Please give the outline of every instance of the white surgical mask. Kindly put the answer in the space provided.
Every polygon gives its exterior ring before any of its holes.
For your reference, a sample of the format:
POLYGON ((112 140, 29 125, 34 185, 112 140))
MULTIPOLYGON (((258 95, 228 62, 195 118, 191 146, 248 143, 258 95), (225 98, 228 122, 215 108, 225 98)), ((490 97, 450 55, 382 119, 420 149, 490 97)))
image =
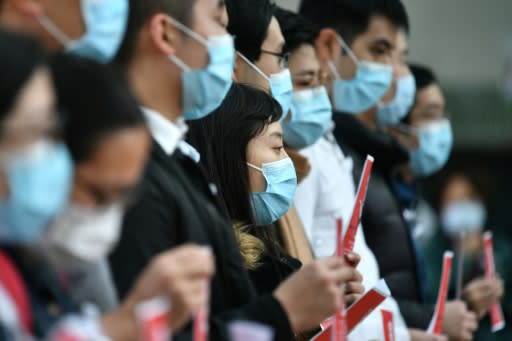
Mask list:
POLYGON ((115 203, 108 206, 100 208, 85 208, 73 205, 68 206, 55 220, 48 229, 44 239, 42 248, 44 252, 45 257, 50 264, 59 270, 69 271, 87 267, 95 264, 105 258, 115 246, 118 241, 120 236, 123 215, 125 205, 121 203, 115 203))

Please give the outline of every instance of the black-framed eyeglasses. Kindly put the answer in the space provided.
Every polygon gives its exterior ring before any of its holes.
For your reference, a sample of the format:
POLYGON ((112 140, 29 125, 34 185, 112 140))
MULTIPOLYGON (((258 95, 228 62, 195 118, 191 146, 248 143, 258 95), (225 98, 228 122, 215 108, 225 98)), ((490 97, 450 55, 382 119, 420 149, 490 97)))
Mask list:
POLYGON ((267 54, 272 55, 279 58, 279 67, 283 69, 288 67, 289 60, 290 56, 290 53, 278 53, 270 51, 264 50, 262 48, 261 52, 267 54))

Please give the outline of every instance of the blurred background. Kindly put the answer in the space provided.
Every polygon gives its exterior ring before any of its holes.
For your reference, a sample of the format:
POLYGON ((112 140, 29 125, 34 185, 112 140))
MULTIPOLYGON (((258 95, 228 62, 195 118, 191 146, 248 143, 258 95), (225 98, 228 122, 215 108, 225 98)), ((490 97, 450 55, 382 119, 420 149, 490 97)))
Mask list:
MULTIPOLYGON (((496 259, 498 271, 506 278, 506 299, 504 303, 509 328, 498 335, 477 335, 476 340, 512 340, 512 268, 509 263, 512 258, 512 67, 512 0, 402 0, 407 8, 411 23, 410 48, 410 61, 432 67, 438 76, 447 100, 447 110, 452 119, 455 138, 455 146, 450 161, 443 171, 432 178, 424 181, 422 188, 432 207, 437 208, 441 185, 452 173, 466 173, 479 180, 489 211, 486 229, 494 230, 497 252, 496 259)), ((277 0, 276 4, 291 10, 297 10, 300 0, 277 0)))

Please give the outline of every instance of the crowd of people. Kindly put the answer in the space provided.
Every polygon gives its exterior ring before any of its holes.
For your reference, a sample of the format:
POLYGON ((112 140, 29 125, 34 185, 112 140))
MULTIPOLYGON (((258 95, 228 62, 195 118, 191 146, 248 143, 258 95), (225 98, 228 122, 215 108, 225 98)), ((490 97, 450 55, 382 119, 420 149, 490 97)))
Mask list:
POLYGON ((242 320, 254 329, 267 328, 266 340, 309 340, 321 330, 321 323, 356 301, 383 278, 392 294, 345 336, 352 341, 385 340, 380 307, 393 313, 395 340, 472 340, 492 304, 501 301, 505 289, 500 275, 485 278, 481 263, 481 242, 486 216, 484 199, 469 178, 459 174, 448 179, 439 204, 444 242, 440 251, 425 247, 418 181, 441 170, 449 159, 454 140, 441 85, 432 68, 408 61, 410 22, 402 0, 302 0, 297 14, 266 0, 79 0, 54 1, 0 0, 0 279, 0 340, 164 340, 168 335, 150 339, 144 332, 144 307, 163 306, 164 325, 169 327, 175 340, 199 340, 194 322, 206 314, 209 340, 253 340, 232 327, 242 320), (451 292, 444 308, 442 335, 430 333, 443 250, 460 250, 465 249, 463 288, 459 296, 451 292), (344 232, 352 215, 358 183, 368 154, 375 160, 353 251, 337 258, 337 223, 342 219, 344 232))

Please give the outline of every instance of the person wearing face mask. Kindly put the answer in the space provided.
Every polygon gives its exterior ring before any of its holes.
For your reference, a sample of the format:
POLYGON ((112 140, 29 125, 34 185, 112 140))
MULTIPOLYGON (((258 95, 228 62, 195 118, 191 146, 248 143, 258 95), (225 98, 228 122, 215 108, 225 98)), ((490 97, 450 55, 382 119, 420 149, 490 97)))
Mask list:
MULTIPOLYGON (((236 37, 235 46, 238 52, 235 68, 235 81, 268 91, 280 103, 283 110, 282 122, 290 120, 293 97, 293 87, 287 64, 289 55, 283 51, 284 41, 280 26, 273 13, 273 6, 269 0, 249 1, 251 0, 235 1, 226 1, 230 22, 227 30, 236 37)), ((304 264, 308 264, 313 258, 311 251, 307 244, 300 221, 293 205, 287 214, 271 227, 280 237, 284 249, 291 255, 297 258, 304 264)), ((310 170, 307 160, 296 152, 297 145, 291 147, 286 140, 286 151, 294 163, 299 183, 310 170)), ((295 101, 307 102, 310 95, 298 94, 295 101)), ((290 131, 286 136, 290 136, 294 133, 290 131)))
MULTIPOLYGON (((504 289, 504 283, 499 273, 494 280, 485 278, 482 260, 483 255, 482 236, 488 221, 486 203, 482 190, 484 186, 479 180, 482 176, 465 172, 454 172, 446 178, 441 190, 439 201, 440 224, 441 230, 432 240, 426 250, 428 257, 439 257, 439 248, 443 246, 452 248, 456 250, 464 249, 462 288, 461 293, 462 298, 481 321, 487 314, 491 303, 503 299, 504 289)), ((500 240, 508 241, 507 237, 495 234, 495 244, 494 248, 499 269, 503 259, 502 254, 504 254, 500 240)), ((475 338, 489 338, 490 327, 483 320, 475 338)), ((456 293, 457 282, 456 275, 452 276, 451 295, 456 293)), ((436 264, 431 264, 429 270, 433 273, 438 274, 439 270, 436 264)), ((453 261, 458 262, 458 253, 453 261)))
POLYGON ((1 0, 0 5, 0 26, 16 31, 32 35, 51 51, 62 50, 95 60, 102 63, 107 63, 111 61, 117 52, 125 32, 128 17, 129 7, 128 0, 111 0, 107 1, 85 0, 71 0, 64 3, 55 1, 35 3, 31 1, 21 0, 1 0))
MULTIPOLYGON (((221 107, 198 124, 192 126, 191 136, 201 135, 197 146, 203 157, 202 163, 219 190, 219 196, 230 220, 234 225, 240 249, 254 285, 260 294, 267 294, 275 290, 280 283, 300 267, 300 262, 283 252, 276 237, 269 228, 270 224, 288 211, 293 202, 297 181, 293 164, 283 148, 283 132, 279 122, 281 111, 277 102, 263 92, 248 86, 234 85, 221 107)), ((357 290, 350 290, 346 298, 348 305, 354 301, 353 297, 363 290, 355 283, 351 283, 357 290)))
POLYGON ((41 251, 53 267, 67 274, 80 301, 93 301, 105 311, 117 306, 114 290, 110 291, 108 273, 104 260, 119 238, 123 212, 130 201, 145 164, 149 148, 149 138, 144 119, 137 104, 124 84, 117 80, 118 76, 113 72, 82 59, 60 54, 52 58, 52 68, 56 89, 64 123, 63 129, 64 139, 71 152, 75 166, 74 185, 71 194, 71 201, 63 212, 54 220, 45 233, 41 251), (79 282, 83 279, 92 280, 88 274, 92 271, 104 277, 106 284, 100 285, 96 293, 105 296, 94 299, 82 298, 79 282))
MULTIPOLYGON (((105 250, 106 236, 88 222, 89 218, 97 223, 104 221, 102 228, 113 230, 104 220, 89 214, 76 214, 76 208, 66 208, 69 191, 73 202, 88 204, 83 197, 76 195, 76 191, 93 192, 90 188, 75 182, 93 178, 93 170, 109 173, 113 164, 104 163, 109 148, 120 148, 123 144, 139 142, 141 147, 128 149, 134 157, 122 164, 130 169, 136 178, 144 163, 148 141, 143 119, 136 103, 123 83, 115 80, 114 75, 97 66, 79 63, 80 67, 72 67, 62 58, 55 61, 67 76, 60 75, 58 83, 68 76, 67 90, 76 93, 77 86, 94 83, 99 92, 93 94, 92 88, 83 96, 81 129, 86 130, 89 137, 95 136, 99 138, 109 130, 113 134, 101 142, 102 152, 95 153, 94 160, 87 163, 77 162, 78 157, 96 149, 96 142, 83 137, 77 128, 69 129, 80 120, 76 115, 68 116, 66 130, 73 133, 73 137, 67 136, 66 141, 70 146, 71 156, 64 146, 52 139, 56 133, 55 96, 42 50, 34 41, 21 36, 0 32, 0 46, 11 51, 0 59, 2 74, 10 76, 0 89, 2 96, 1 113, 7 117, 2 123, 5 130, 1 138, 2 159, 5 166, 4 196, 0 218, 0 260, 2 267, 0 278, 0 337, 10 340, 20 333, 44 338, 70 320, 81 325, 80 331, 86 340, 96 340, 108 337, 114 340, 129 340, 137 338, 137 327, 132 317, 137 303, 156 296, 168 295, 173 302, 173 326, 179 329, 189 320, 191 311, 205 299, 204 295, 188 289, 183 292, 184 284, 193 286, 198 280, 202 286, 213 270, 211 253, 196 247, 187 247, 161 255, 148 267, 126 300, 102 317, 87 313, 81 314, 70 293, 63 276, 71 267, 82 266, 87 262, 91 264, 101 257, 93 244, 101 240, 99 249, 105 250), (122 116, 112 115, 112 111, 102 111, 94 106, 101 103, 111 110, 125 109, 122 116), (112 131, 123 126, 134 128, 116 136, 112 131), (72 156, 78 164, 73 187, 72 156), (159 285, 172 274, 173 280, 164 288, 159 285), (53 252, 40 254, 41 244, 53 252), (199 275, 195 281, 187 278, 199 275), (50 253, 61 258, 52 258, 50 253), (94 113, 101 114, 101 120, 94 113), (81 82, 75 82, 82 76, 81 82), (181 267, 189 262, 186 268, 181 267)), ((59 95, 61 104, 69 98, 62 91, 59 95)), ((70 104, 68 108, 78 115, 78 110, 70 104)), ((109 290, 98 283, 97 290, 109 290)), ((125 145, 123 156, 128 156, 125 145)))
POLYGON ((386 280, 409 328, 426 330, 433 314, 433 305, 424 305, 420 287, 423 283, 418 276, 416 254, 410 232, 402 217, 388 179, 394 169, 408 160, 409 156, 407 150, 388 134, 378 129, 377 118, 378 107, 393 84, 393 54, 401 30, 408 32, 408 18, 402 3, 398 0, 384 1, 361 1, 343 0, 331 2, 303 0, 299 11, 321 29, 316 46, 322 69, 331 75, 330 95, 335 111, 333 117, 335 124, 334 136, 343 151, 353 162, 354 180, 359 180, 366 155, 371 155, 376 159, 362 217, 362 222, 367 244, 376 256, 382 277, 386 280), (395 248, 396 244, 404 247, 395 248))
MULTIPOLYGON (((416 65, 410 66, 416 80, 418 90, 413 108, 400 125, 389 130, 411 152, 411 163, 402 166, 393 180, 394 187, 408 222, 415 235, 421 234, 421 224, 417 212, 421 204, 425 205, 417 188, 417 180, 430 176, 439 171, 448 160, 453 142, 450 122, 445 112, 445 100, 441 89, 433 72, 424 66, 416 65)), ((485 208, 476 194, 467 189, 465 180, 462 181, 462 186, 457 186, 460 182, 455 178, 453 189, 447 186, 448 199, 443 199, 441 219, 441 224, 447 236, 453 241, 452 245, 445 243, 435 243, 450 249, 458 250, 462 231, 467 233, 467 243, 480 251, 481 247, 481 234, 486 218, 485 208), (452 191, 455 197, 452 202, 452 191)), ((464 284, 462 299, 480 320, 489 308, 490 302, 500 298, 503 292, 503 284, 501 280, 492 281, 484 278, 477 278, 472 271, 465 271, 469 278, 464 284)), ((434 282, 441 272, 430 270, 429 282, 434 282)), ((435 254, 431 252, 426 256, 430 259, 440 259, 440 253, 435 254)), ((439 264, 433 262, 429 264, 429 269, 438 268, 439 264)), ((454 272, 452 279, 453 288, 457 285, 456 275, 454 272)), ((475 253, 468 250, 468 259, 475 253)), ((427 247, 427 252, 433 248, 427 247)))
POLYGON ((278 23, 272 12, 273 6, 269 0, 259 0, 255 1, 243 0, 227 0, 226 5, 229 18, 228 32, 235 37, 235 46, 238 52, 235 69, 235 78, 238 82, 257 87, 269 92, 280 104, 283 112, 283 118, 287 116, 291 107, 292 87, 290 74, 287 68, 287 55, 283 53, 282 48, 285 42, 278 23))
POLYGON ((44 52, 37 42, 22 36, 0 31, 0 45, 3 51, 9 49, 9 53, 2 54, 0 58, 0 70, 3 76, 3 80, 0 86, 0 116, 2 128, 0 138, 0 257, 2 264, 2 276, 0 282, 0 304, 3 308, 0 317, 0 339, 17 339, 32 333, 31 307, 23 281, 19 265, 15 259, 15 249, 21 245, 33 244, 40 240, 42 233, 53 217, 63 209, 67 201, 72 183, 73 166, 69 152, 62 142, 53 138, 57 128, 58 119, 55 113, 55 97, 44 52), (19 289, 25 295, 16 295, 19 289))
POLYGON ((407 33, 403 30, 399 30, 396 42, 396 47, 393 53, 393 82, 391 88, 379 103, 376 118, 378 127, 384 127, 396 125, 406 116, 414 103, 414 98, 416 91, 416 83, 413 75, 407 64, 408 49, 407 42, 407 33))
MULTIPOLYGON (((210 245, 215 256, 217 270, 212 282, 210 306, 210 338, 218 340, 227 339, 226 326, 230 321, 244 319, 268 325, 275 330, 275 339, 283 340, 291 338, 293 333, 309 330, 340 306, 339 296, 342 292, 337 283, 346 282, 354 272, 344 266, 342 260, 332 258, 309 266, 291 276, 270 295, 257 296, 245 270, 232 228, 219 210, 214 186, 209 186, 197 162, 183 152, 180 146, 188 127, 183 121, 206 116, 222 102, 231 85, 235 54, 232 39, 221 25, 222 13, 217 0, 197 0, 193 1, 169 0, 165 2, 150 0, 142 2, 133 0, 130 4, 130 17, 126 36, 116 60, 126 73, 144 111, 153 140, 151 155, 140 187, 139 200, 127 212, 124 218, 121 240, 109 258, 115 284, 121 297, 125 296, 144 266, 158 253, 192 241, 201 245, 210 245)), ((191 327, 173 336, 176 340, 190 339, 191 327)))
POLYGON ((191 126, 190 139, 199 141, 195 145, 202 156, 202 164, 219 190, 219 197, 229 219, 234 225, 245 266, 250 270, 251 279, 257 291, 261 294, 271 293, 282 281, 301 266, 300 262, 280 251, 274 236, 270 233, 267 226, 285 214, 291 206, 295 192, 297 180, 293 165, 283 149, 282 130, 278 123, 281 113, 280 105, 264 92, 248 86, 235 84, 221 106, 207 118, 191 126))
MULTIPOLYGON (((296 196, 294 201, 316 256, 320 258, 333 255, 335 247, 335 234, 336 218, 342 216, 345 221, 349 220, 355 194, 355 187, 350 160, 346 157, 333 136, 331 123, 331 129, 325 132, 316 143, 309 147, 303 149, 299 152, 307 157, 312 166, 311 172, 298 186, 296 196)), ((285 51, 290 52, 290 68, 296 90, 318 86, 325 79, 325 75, 321 69, 314 45, 318 34, 313 25, 304 18, 296 14, 281 9, 276 11, 276 15, 280 23, 286 40, 285 51)), ((363 283, 366 288, 372 288, 379 279, 379 269, 375 257, 366 244, 363 230, 359 227, 355 243, 355 251, 361 255, 361 261, 357 268, 363 276, 363 283)), ((380 328, 375 327, 381 322, 381 314, 377 312, 368 317, 349 335, 349 339, 355 340, 383 338, 380 328)), ((397 339, 403 340, 416 339, 425 334, 418 330, 407 330, 395 300, 391 298, 382 303, 384 307, 394 312, 396 324, 395 332, 397 339)), ((302 129, 302 134, 309 134, 306 130, 302 129)))

